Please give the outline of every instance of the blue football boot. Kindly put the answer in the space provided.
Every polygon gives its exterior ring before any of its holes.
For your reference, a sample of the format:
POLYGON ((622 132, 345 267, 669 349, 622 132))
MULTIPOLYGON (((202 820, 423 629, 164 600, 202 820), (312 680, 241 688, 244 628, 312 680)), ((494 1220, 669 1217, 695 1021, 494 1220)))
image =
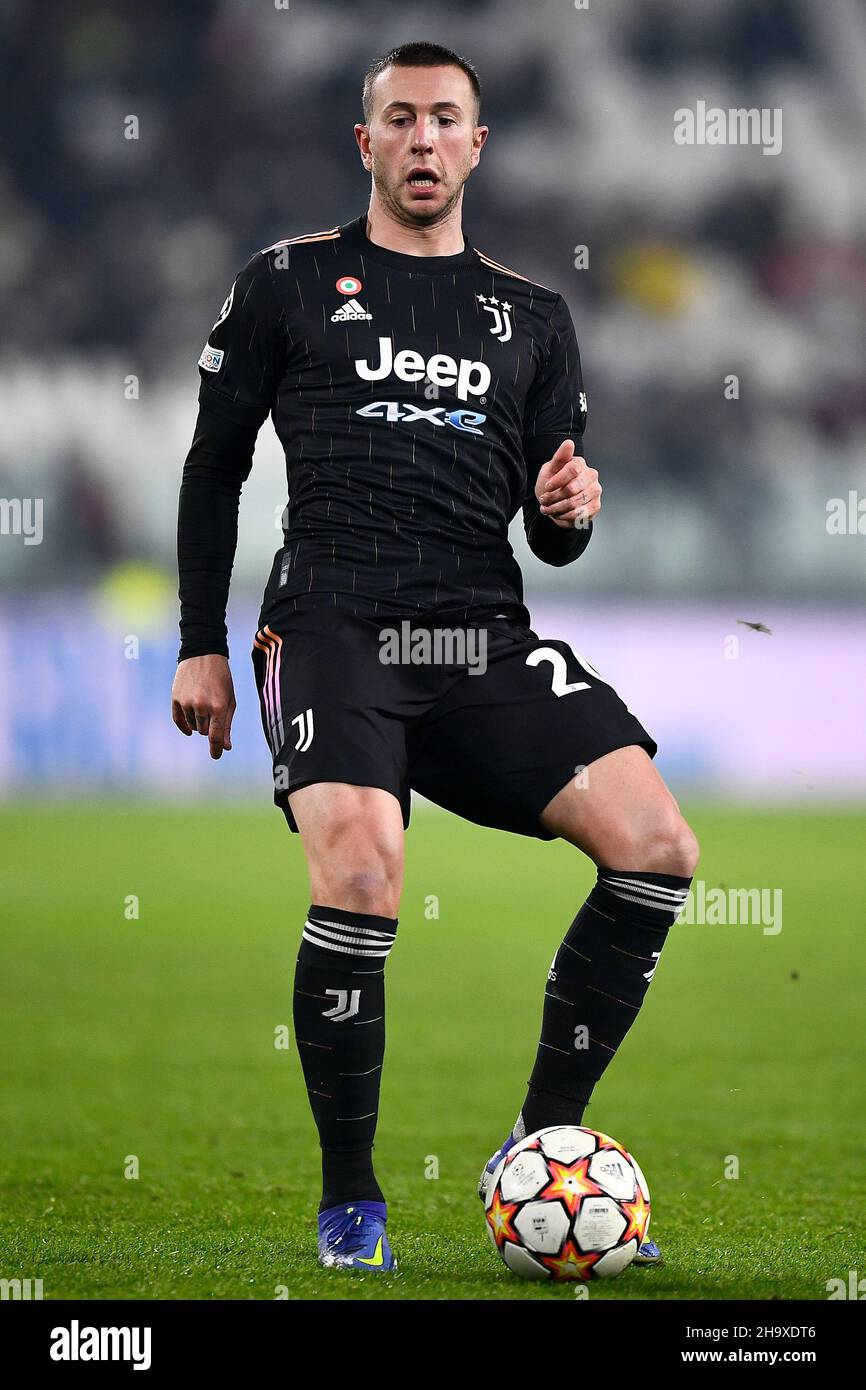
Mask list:
POLYGON ((497 1169, 505 1158, 507 1154, 517 1141, 511 1133, 505 1142, 491 1157, 482 1169, 478 1184, 478 1194, 482 1202, 487 1207, 487 1197, 490 1186, 497 1169))
POLYGON ((396 1270, 397 1263, 389 1244, 386 1232, 387 1209, 385 1203, 374 1201, 359 1201, 352 1204, 342 1204, 318 1213, 318 1260, 323 1267, 351 1269, 363 1272, 381 1273, 396 1270))
POLYGON ((632 1262, 635 1265, 655 1265, 663 1263, 661 1252, 656 1243, 652 1240, 646 1240, 640 1247, 632 1262))

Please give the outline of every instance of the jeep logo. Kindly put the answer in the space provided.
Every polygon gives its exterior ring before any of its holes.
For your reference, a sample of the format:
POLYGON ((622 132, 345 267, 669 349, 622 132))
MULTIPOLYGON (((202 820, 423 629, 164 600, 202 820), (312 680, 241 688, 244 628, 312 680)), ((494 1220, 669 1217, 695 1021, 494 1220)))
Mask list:
POLYGON ((390 338, 380 337, 378 341, 380 359, 377 366, 371 366, 366 360, 356 359, 354 365, 358 376, 367 381, 380 381, 393 374, 405 382, 428 380, 436 386, 444 387, 455 386, 458 398, 466 401, 470 395, 481 396, 492 382, 490 368, 483 362, 460 359, 459 363, 447 354, 435 354, 426 361, 421 354, 413 350, 403 350, 394 355, 390 338))

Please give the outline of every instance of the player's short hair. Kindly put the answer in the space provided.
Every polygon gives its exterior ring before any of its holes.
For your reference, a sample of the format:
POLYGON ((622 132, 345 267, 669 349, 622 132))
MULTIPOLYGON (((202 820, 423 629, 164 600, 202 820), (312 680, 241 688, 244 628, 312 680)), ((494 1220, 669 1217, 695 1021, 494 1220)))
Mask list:
POLYGON ((416 41, 402 44, 371 64, 364 77, 362 96, 364 122, 369 125, 373 111, 373 86, 378 76, 391 66, 416 67, 456 66, 468 76, 475 99, 476 109, 476 125, 480 117, 481 101, 481 84, 477 70, 470 61, 444 46, 426 41, 416 41))

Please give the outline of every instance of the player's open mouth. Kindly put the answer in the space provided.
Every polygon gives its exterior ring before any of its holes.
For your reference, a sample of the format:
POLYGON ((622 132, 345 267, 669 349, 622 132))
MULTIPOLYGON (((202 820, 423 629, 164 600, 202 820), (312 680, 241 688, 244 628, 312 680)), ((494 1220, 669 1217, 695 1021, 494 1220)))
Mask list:
POLYGON ((438 176, 430 171, 416 170, 411 172, 407 180, 408 184, 413 190, 420 191, 431 191, 439 181, 438 176))

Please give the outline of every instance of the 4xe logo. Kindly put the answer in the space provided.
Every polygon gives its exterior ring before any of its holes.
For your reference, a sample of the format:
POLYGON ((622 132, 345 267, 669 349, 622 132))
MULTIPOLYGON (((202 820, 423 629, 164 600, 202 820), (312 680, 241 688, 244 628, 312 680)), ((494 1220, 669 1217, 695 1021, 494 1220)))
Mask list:
POLYGON ((458 361, 448 354, 438 353, 425 360, 421 353, 408 349, 395 352, 391 338, 379 337, 379 362, 375 366, 363 359, 355 359, 354 365, 359 378, 369 381, 379 381, 393 375, 405 382, 416 382, 426 380, 439 387, 454 387, 458 398, 465 401, 471 396, 481 397, 491 384, 491 372, 486 363, 463 358, 458 361))
POLYGON ((357 409, 356 413, 366 418, 383 419, 390 423, 415 423, 423 420, 435 426, 450 426, 462 432, 467 432, 477 435, 483 435, 483 430, 477 427, 487 419, 485 414, 459 408, 450 411, 441 406, 429 408, 422 407, 410 402, 376 401, 357 409))

